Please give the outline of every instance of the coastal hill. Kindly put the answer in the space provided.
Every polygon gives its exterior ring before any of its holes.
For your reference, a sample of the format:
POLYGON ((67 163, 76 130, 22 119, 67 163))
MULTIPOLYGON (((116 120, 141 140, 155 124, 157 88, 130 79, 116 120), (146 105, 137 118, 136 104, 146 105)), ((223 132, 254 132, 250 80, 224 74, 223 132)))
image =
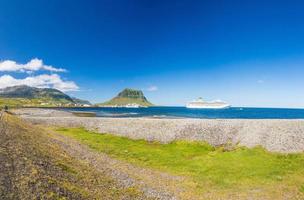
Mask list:
POLYGON ((60 99, 64 99, 64 100, 72 102, 73 101, 72 98, 60 91, 56 89, 48 88, 38 88, 32 87, 25 85, 18 85, 20 86, 5 87, 7 88, 0 89, 0 97, 9 98, 27 98, 31 99, 38 98, 43 98, 60 99))
POLYGON ((126 88, 117 95, 117 96, 110 100, 106 102, 98 104, 95 105, 99 106, 103 106, 108 107, 106 106, 113 107, 129 107, 127 106, 134 107, 144 107, 153 106, 153 104, 148 101, 141 90, 137 90, 128 88, 126 88))
POLYGON ((92 105, 90 101, 81 99, 74 97, 72 97, 72 99, 76 104, 85 105, 92 105))
POLYGON ((64 93, 59 90, 51 88, 40 88, 32 87, 25 85, 16 86, 8 87, 0 89, 0 104, 4 105, 15 106, 51 106, 74 106, 81 105, 79 100, 75 100, 68 95, 64 93))

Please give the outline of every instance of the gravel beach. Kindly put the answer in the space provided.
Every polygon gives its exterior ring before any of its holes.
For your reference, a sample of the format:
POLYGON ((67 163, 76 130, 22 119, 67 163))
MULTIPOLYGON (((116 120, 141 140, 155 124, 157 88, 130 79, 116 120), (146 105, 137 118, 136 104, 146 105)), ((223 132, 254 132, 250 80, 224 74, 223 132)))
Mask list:
POLYGON ((163 143, 167 143, 176 140, 205 141, 215 146, 230 144, 238 144, 242 146, 251 147, 259 145, 272 152, 291 153, 304 152, 304 120, 295 120, 263 119, 259 120, 253 119, 162 119, 140 118, 111 118, 89 117, 78 117, 68 112, 46 109, 30 109, 20 109, 13 111, 30 122, 37 124, 41 124, 61 126, 76 127, 82 126, 90 130, 94 130, 101 133, 110 133, 116 135, 128 137, 134 139, 142 139, 150 141, 158 141, 163 143))

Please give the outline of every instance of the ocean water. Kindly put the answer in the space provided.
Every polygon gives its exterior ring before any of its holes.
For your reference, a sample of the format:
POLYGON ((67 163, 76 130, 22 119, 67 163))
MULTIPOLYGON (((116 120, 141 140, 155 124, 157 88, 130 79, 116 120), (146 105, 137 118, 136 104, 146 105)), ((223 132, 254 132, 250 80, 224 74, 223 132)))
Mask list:
POLYGON ((95 108, 62 108, 61 110, 71 111, 75 111, 94 112, 99 117, 144 117, 167 118, 193 118, 216 119, 304 119, 304 109, 296 109, 274 108, 249 108, 233 107, 226 109, 214 110, 216 109, 189 109, 185 107, 160 107, 138 108, 95 108))

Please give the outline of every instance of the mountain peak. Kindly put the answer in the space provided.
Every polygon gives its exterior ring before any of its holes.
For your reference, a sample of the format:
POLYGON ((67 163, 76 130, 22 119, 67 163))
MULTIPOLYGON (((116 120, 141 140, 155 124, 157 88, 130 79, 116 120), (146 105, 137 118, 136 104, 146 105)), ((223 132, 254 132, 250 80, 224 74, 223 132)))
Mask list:
POLYGON ((148 101, 144 94, 141 90, 131 89, 132 88, 127 88, 122 91, 118 93, 118 95, 109 101, 99 104, 97 105, 104 106, 113 106, 124 107, 130 105, 145 107, 148 106, 152 106, 153 104, 148 101))
POLYGON ((117 95, 119 97, 133 98, 137 98, 146 99, 142 91, 140 90, 133 89, 129 88, 126 88, 117 95))

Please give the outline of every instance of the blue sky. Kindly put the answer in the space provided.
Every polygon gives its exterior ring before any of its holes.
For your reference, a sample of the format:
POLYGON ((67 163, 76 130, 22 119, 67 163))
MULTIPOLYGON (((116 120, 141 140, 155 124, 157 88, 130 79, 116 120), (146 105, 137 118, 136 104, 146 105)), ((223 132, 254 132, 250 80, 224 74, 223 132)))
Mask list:
POLYGON ((0 70, 0 84, 9 84, 29 82, 42 85, 46 83, 52 87, 63 88, 71 95, 97 102, 105 101, 126 87, 142 89, 151 102, 161 105, 181 105, 200 96, 207 100, 222 99, 236 106, 281 107, 304 107, 304 24, 304 1, 259 1, 227 1, 221 0, 199 1, 115 0, 82 0, 53 1, 39 0, 18 1, 14 0, 1 0, 0 5, 0 59, 2 63, 8 60, 13 61, 19 70, 0 70), (44 62, 36 70, 30 69, 26 63, 36 58, 44 62), (51 70, 43 66, 66 69, 66 72, 51 70))

